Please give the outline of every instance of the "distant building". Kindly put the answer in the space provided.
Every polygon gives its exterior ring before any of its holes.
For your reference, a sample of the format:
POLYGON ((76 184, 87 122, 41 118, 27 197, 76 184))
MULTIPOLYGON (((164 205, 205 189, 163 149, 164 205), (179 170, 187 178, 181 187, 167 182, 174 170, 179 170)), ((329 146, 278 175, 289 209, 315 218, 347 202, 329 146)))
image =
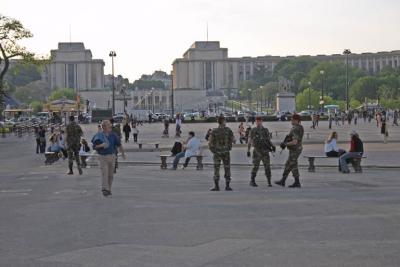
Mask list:
POLYGON ((88 90, 99 90, 104 89, 104 68, 105 62, 101 59, 93 59, 91 51, 85 48, 83 43, 78 42, 68 43, 59 43, 57 50, 51 50, 51 56, 52 60, 47 69, 47 78, 51 89, 60 88, 72 88, 77 91, 88 90))
MULTIPOLYGON (((201 95, 209 101, 215 101, 214 95, 222 94, 227 90, 234 92, 238 90, 241 82, 247 80, 251 80, 257 67, 263 66, 265 71, 273 73, 274 69, 278 63, 285 59, 296 58, 292 56, 283 57, 271 55, 255 57, 228 58, 228 48, 221 48, 219 41, 196 41, 183 55, 183 57, 175 59, 173 63, 173 88, 176 96, 182 95, 185 106, 186 105, 196 104, 190 99, 183 96, 184 95, 201 95), (182 93, 188 91, 192 93, 182 93)), ((388 52, 353 54, 349 54, 349 65, 363 70, 370 74, 374 74, 378 72, 386 66, 390 66, 394 68, 400 67, 400 50, 388 52)), ((333 55, 327 55, 307 56, 322 61, 341 61, 346 62, 346 55, 335 54, 333 55)))

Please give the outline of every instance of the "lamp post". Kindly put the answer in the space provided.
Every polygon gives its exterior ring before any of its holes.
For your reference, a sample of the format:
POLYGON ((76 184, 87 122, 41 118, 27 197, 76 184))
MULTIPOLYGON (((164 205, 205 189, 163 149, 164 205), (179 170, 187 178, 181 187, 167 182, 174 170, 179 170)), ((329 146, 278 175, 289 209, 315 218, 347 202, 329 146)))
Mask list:
POLYGON ((324 98, 324 74, 325 74, 324 70, 322 70, 320 71, 321 77, 321 92, 320 107, 321 105, 320 109, 322 113, 323 112, 324 98))
POLYGON ((248 105, 249 111, 251 111, 251 91, 252 91, 249 87, 248 92, 248 100, 249 104, 248 105))
POLYGON ((112 115, 115 115, 115 89, 114 72, 114 57, 116 57, 116 52, 114 51, 110 51, 109 56, 111 57, 112 61, 112 115))
POLYGON ((174 79, 173 75, 173 71, 171 71, 171 117, 173 120, 174 116, 174 90, 173 86, 174 88, 173 79, 174 79))
POLYGON ((345 95, 346 93, 345 99, 346 97, 346 111, 350 110, 349 109, 349 84, 348 67, 348 60, 349 56, 351 53, 350 49, 345 49, 342 53, 346 55, 346 91, 345 95))
POLYGON ((154 88, 151 88, 151 97, 152 109, 153 115, 154 113, 154 88))
POLYGON ((311 110, 311 84, 312 84, 310 80, 308 83, 309 86, 308 91, 308 110, 311 110))

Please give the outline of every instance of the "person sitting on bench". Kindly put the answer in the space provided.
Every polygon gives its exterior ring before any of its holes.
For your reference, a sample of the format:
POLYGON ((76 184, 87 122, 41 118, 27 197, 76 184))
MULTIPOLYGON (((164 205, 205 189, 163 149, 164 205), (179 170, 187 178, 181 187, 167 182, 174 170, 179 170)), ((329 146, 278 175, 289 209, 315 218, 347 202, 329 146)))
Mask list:
POLYGON ((339 171, 340 169, 342 173, 350 173, 349 169, 347 165, 353 158, 361 158, 364 152, 363 143, 359 137, 358 133, 354 130, 350 133, 351 139, 350 148, 349 152, 346 153, 339 157, 339 171))
POLYGON ((327 157, 339 157, 345 153, 346 153, 346 151, 342 149, 340 149, 337 145, 338 135, 336 131, 333 131, 329 136, 325 143, 324 150, 327 157))
POLYGON ((176 170, 180 159, 181 158, 185 157, 186 159, 184 165, 183 163, 183 168, 186 168, 190 160, 190 157, 198 155, 200 147, 200 141, 199 139, 195 137, 195 132, 191 131, 190 130, 188 139, 186 143, 184 151, 181 152, 177 154, 174 160, 173 165, 173 169, 176 170))

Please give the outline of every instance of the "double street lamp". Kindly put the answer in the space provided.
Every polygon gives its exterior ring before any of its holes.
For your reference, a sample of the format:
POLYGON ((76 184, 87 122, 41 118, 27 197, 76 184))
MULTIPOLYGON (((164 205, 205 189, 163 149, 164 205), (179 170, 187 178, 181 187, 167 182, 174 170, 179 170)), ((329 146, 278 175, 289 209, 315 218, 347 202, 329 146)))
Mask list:
POLYGON ((349 84, 348 67, 348 60, 349 56, 351 53, 350 49, 345 49, 343 52, 344 55, 346 55, 346 111, 349 110, 349 84))
POLYGON ((116 52, 114 51, 110 51, 109 56, 111 57, 112 61, 112 115, 115 115, 115 88, 114 71, 114 57, 116 57, 116 52))

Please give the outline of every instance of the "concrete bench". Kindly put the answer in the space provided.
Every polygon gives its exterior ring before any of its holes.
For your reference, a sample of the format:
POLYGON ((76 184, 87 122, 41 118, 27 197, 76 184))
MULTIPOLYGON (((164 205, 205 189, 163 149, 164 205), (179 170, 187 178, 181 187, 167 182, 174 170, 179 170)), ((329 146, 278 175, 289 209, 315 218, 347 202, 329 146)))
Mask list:
MULTIPOLYGON (((309 163, 308 170, 310 172, 315 172, 315 158, 322 159, 328 159, 332 158, 339 159, 339 157, 328 157, 325 155, 304 155, 303 157, 308 159, 309 163)), ((363 155, 355 158, 352 158, 350 162, 352 165, 355 171, 360 173, 362 172, 361 161, 362 158, 366 158, 367 157, 363 155)))
MULTIPOLYGON (((174 155, 166 154, 161 154, 163 155, 159 155, 161 160, 161 166, 160 164, 161 169, 167 169, 167 163, 166 161, 168 157, 172 157, 175 158, 175 156, 174 155)), ((202 155, 195 155, 190 157, 191 158, 196 158, 197 160, 197 164, 196 169, 199 170, 203 170, 203 162, 202 164, 203 158, 206 156, 202 155)))
MULTIPOLYGON (((288 131, 275 131, 276 138, 277 136, 278 138, 278 133, 288 133, 288 131)), ((311 132, 305 132, 304 134, 306 135, 306 139, 309 139, 310 137, 311 132)), ((272 139, 272 133, 271 131, 270 136, 272 139)))
MULTIPOLYGON (((148 143, 148 145, 154 145, 157 150, 159 147, 159 143, 148 143)), ((145 143, 138 143, 139 149, 143 149, 142 148, 145 143)))

